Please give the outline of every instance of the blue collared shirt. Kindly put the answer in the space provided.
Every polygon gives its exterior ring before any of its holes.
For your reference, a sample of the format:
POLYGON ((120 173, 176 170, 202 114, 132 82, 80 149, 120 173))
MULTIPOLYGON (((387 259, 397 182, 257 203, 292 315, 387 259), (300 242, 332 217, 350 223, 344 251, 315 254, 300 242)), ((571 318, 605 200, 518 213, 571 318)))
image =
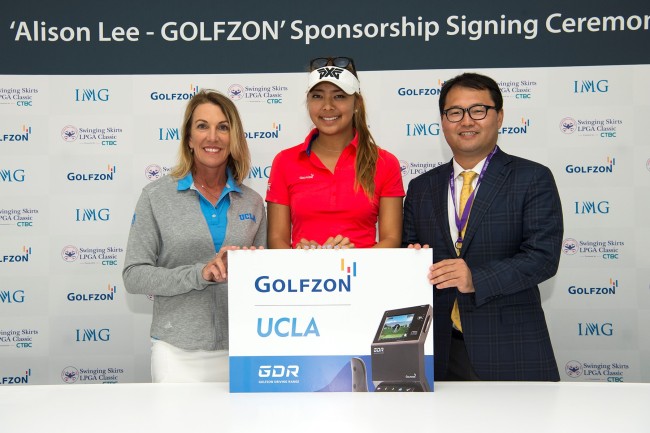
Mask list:
POLYGON ((191 172, 178 181, 177 190, 182 191, 192 189, 196 191, 199 199, 201 209, 209 229, 215 248, 216 253, 222 246, 225 238, 227 226, 227 214, 230 204, 230 192, 241 192, 234 179, 229 168, 227 171, 227 181, 215 207, 201 194, 194 184, 191 172))

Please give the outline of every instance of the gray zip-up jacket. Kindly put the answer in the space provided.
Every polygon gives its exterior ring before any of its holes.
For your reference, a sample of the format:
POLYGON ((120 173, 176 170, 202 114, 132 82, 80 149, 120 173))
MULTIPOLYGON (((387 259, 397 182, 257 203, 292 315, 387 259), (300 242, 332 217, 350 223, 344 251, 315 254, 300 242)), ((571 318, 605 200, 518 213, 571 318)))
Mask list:
MULTIPOLYGON (((177 190, 178 181, 167 175, 144 187, 136 206, 128 240, 123 278, 128 293, 154 295, 154 305, 150 336, 186 350, 228 350, 228 311, 227 282, 215 283, 202 279, 202 269, 216 254, 211 234, 201 210, 197 191, 193 189, 177 190)), ((245 185, 239 185, 241 192, 230 192, 230 204, 227 214, 228 222, 223 246, 266 246, 267 227, 264 203, 260 195, 245 185)))

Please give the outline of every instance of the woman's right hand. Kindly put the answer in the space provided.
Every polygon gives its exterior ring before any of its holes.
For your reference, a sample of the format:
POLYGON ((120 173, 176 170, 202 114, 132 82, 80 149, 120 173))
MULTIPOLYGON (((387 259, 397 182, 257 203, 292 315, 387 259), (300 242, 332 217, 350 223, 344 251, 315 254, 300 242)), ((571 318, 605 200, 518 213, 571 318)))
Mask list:
POLYGON ((227 251, 232 250, 239 249, 239 247, 233 246, 223 246, 219 251, 214 258, 205 265, 202 271, 202 277, 207 281, 222 282, 227 279, 227 251))
POLYGON ((350 242, 350 239, 340 234, 336 235, 338 236, 331 237, 323 244, 322 248, 326 248, 330 249, 332 248, 337 249, 354 248, 354 244, 350 242))
POLYGON ((314 241, 310 241, 304 238, 299 241, 296 245, 295 249, 341 249, 354 248, 354 244, 350 242, 349 238, 339 234, 335 236, 329 237, 326 242, 321 245, 314 241))
POLYGON ((213 259, 205 265, 202 271, 202 276, 206 281, 223 282, 227 280, 227 255, 228 251, 241 249, 248 250, 264 249, 263 246, 256 247, 254 246, 249 247, 229 246, 223 246, 213 259))

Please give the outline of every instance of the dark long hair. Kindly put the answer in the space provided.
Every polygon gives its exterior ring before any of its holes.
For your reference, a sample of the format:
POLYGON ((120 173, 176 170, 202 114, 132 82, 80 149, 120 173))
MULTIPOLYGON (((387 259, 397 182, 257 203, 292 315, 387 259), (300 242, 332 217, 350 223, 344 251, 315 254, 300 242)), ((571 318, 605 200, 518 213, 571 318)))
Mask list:
MULTIPOLYGON (((374 197, 375 191, 375 178, 377 161, 379 156, 378 147, 368 127, 366 111, 364 99, 360 93, 355 93, 355 107, 352 124, 358 135, 358 143, 355 167, 355 190, 361 187, 366 195, 371 201, 374 197)), ((357 71, 352 60, 345 69, 351 72, 358 79, 357 71)))

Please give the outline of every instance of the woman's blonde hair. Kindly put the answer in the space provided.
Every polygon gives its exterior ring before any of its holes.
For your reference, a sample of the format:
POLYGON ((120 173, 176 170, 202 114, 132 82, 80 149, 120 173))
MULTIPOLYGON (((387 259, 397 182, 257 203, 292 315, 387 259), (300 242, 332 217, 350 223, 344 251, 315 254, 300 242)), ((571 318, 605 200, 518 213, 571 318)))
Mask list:
POLYGON ((182 127, 180 145, 177 163, 169 174, 176 179, 180 179, 184 177, 194 169, 194 161, 193 152, 189 145, 191 132, 192 118, 195 108, 202 104, 211 103, 220 107, 230 126, 230 143, 229 147, 230 153, 227 166, 231 171, 236 182, 240 185, 249 174, 251 162, 250 152, 247 143, 242 122, 235 104, 226 96, 214 90, 202 89, 190 99, 185 110, 182 127))

